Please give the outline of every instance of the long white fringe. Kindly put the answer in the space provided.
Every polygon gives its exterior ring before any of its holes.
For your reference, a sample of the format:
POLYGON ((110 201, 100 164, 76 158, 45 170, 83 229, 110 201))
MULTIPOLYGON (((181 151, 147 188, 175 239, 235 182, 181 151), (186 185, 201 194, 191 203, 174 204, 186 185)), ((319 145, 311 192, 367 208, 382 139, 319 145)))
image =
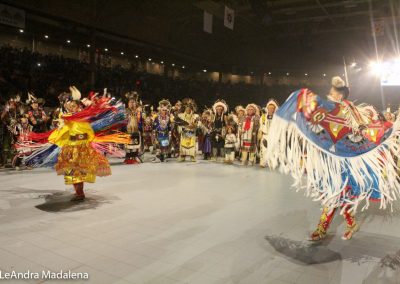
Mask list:
POLYGON ((287 121, 275 115, 272 122, 268 139, 267 160, 272 169, 279 167, 280 171, 291 175, 295 180, 294 186, 298 188, 297 190, 304 189, 306 195, 317 201, 321 201, 322 205, 332 209, 348 204, 350 210, 355 212, 359 206, 363 203, 362 211, 369 207, 369 199, 373 192, 370 181, 373 177, 370 173, 371 169, 376 175, 381 196, 380 203, 380 208, 385 209, 400 197, 400 187, 397 164, 392 157, 399 155, 400 147, 400 121, 396 121, 391 134, 384 142, 369 152, 353 157, 340 157, 323 149, 305 137, 303 133, 299 130, 294 122, 287 121), (348 178, 343 182, 342 173, 347 168, 349 173, 356 180, 361 194, 351 199, 345 194, 348 178))

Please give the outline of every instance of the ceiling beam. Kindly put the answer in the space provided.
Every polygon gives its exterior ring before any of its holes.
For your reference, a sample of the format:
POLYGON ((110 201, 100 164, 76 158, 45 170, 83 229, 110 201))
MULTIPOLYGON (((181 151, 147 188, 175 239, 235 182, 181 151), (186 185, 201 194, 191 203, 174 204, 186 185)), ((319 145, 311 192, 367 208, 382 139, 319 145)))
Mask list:
POLYGON ((325 14, 333 24, 334 26, 338 26, 337 22, 333 19, 335 18, 332 18, 330 14, 327 10, 321 3, 319 0, 316 0, 316 2, 320 8, 325 14))
MULTIPOLYGON (((369 16, 370 12, 367 10, 363 11, 357 11, 348 13, 334 14, 327 16, 328 15, 322 16, 313 16, 303 17, 287 20, 280 20, 272 22, 269 26, 279 25, 284 24, 291 23, 310 22, 314 22, 321 21, 332 18, 334 19, 338 18, 342 18, 358 16, 369 16)), ((377 10, 373 10, 372 13, 376 13, 379 11, 377 10)))
MULTIPOLYGON (((320 5, 306 5, 308 6, 304 6, 290 7, 272 10, 271 11, 272 14, 285 14, 293 12, 297 12, 320 9, 320 5)), ((368 4, 368 0, 354 0, 352 1, 339 1, 332 3, 328 3, 324 4, 325 9, 326 8, 339 7, 346 7, 346 5, 368 4)), ((371 0, 375 2, 379 0, 371 0)))

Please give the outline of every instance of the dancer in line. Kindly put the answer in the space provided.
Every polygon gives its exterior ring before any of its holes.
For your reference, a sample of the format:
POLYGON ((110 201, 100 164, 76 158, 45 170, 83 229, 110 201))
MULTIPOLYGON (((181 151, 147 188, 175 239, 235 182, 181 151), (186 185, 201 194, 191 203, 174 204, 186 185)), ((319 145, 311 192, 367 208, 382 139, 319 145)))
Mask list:
POLYGON ((139 164, 143 162, 140 157, 142 146, 142 132, 143 120, 141 108, 141 102, 139 99, 139 95, 135 92, 130 92, 125 95, 128 101, 128 106, 126 110, 127 124, 127 132, 131 137, 130 143, 126 145, 126 156, 124 162, 126 164, 139 164))
POLYGON ((212 160, 218 161, 218 157, 224 157, 224 151, 225 139, 227 119, 228 106, 224 100, 217 100, 212 107, 214 116, 213 126, 211 137, 212 147, 212 160))
POLYGON ((259 123, 260 119, 258 106, 254 104, 248 104, 246 108, 246 115, 241 126, 241 155, 242 165, 246 165, 250 164, 251 166, 255 164, 256 160, 257 146, 257 136, 259 127, 259 123))
POLYGON ((153 126, 155 137, 156 156, 153 160, 153 162, 165 162, 170 152, 171 144, 170 146, 171 134, 171 117, 170 113, 171 105, 168 100, 161 100, 159 103, 159 109, 158 107, 159 112, 157 116, 154 120, 153 126))
POLYGON ((276 101, 272 99, 270 99, 266 105, 265 109, 265 113, 261 115, 260 122, 259 136, 260 144, 259 142, 260 148, 259 152, 260 154, 260 167, 266 167, 267 161, 266 152, 267 154, 267 140, 269 133, 270 126, 275 112, 278 109, 278 105, 276 101))
POLYGON ((178 161, 183 162, 185 161, 185 157, 189 155, 191 163, 196 161, 196 131, 198 127, 199 117, 196 113, 197 107, 196 102, 192 99, 187 98, 182 101, 184 112, 178 114, 178 118, 174 121, 180 124, 181 131, 180 146, 180 152, 179 150, 180 155, 178 161))

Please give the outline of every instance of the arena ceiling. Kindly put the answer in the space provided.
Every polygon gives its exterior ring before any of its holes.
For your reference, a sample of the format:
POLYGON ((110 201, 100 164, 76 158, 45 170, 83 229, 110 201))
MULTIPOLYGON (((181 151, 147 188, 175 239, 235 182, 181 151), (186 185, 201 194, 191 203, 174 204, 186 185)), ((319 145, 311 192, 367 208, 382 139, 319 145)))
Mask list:
MULTIPOLYGON (((395 0, 237 0, 226 1, 154 0, 143 1, 122 0, 16 0, 2 2, 27 10, 27 24, 36 29, 49 29, 60 30, 60 34, 74 33, 84 40, 95 30, 99 42, 109 40, 107 44, 146 51, 153 54, 148 56, 168 57, 198 65, 207 65, 220 70, 231 70, 235 72, 266 71, 270 68, 296 68, 301 69, 305 66, 323 66, 341 63, 342 57, 356 58, 373 56, 375 48, 371 32, 371 20, 385 20, 385 34, 393 34, 399 23, 399 1, 395 0), (225 4, 235 11, 234 29, 230 30, 223 25, 224 11, 225 4), (203 32, 203 10, 213 14, 213 34, 203 32)), ((379 38, 378 44, 392 48, 390 42, 393 36, 379 38)))

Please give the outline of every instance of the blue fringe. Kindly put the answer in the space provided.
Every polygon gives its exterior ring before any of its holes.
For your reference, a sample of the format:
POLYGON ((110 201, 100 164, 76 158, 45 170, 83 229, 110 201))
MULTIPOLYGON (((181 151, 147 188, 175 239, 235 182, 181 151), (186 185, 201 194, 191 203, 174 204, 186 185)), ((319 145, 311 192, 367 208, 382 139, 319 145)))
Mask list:
POLYGON ((53 167, 57 162, 60 149, 57 145, 53 144, 49 144, 40 149, 37 150, 23 160, 26 166, 37 167, 53 167))
POLYGON ((124 122, 126 117, 124 105, 122 103, 118 103, 115 107, 117 108, 114 111, 110 110, 100 115, 96 116, 92 122, 91 123, 92 129, 93 127, 94 132, 98 132, 103 131, 109 129, 118 124, 120 124, 124 122))

